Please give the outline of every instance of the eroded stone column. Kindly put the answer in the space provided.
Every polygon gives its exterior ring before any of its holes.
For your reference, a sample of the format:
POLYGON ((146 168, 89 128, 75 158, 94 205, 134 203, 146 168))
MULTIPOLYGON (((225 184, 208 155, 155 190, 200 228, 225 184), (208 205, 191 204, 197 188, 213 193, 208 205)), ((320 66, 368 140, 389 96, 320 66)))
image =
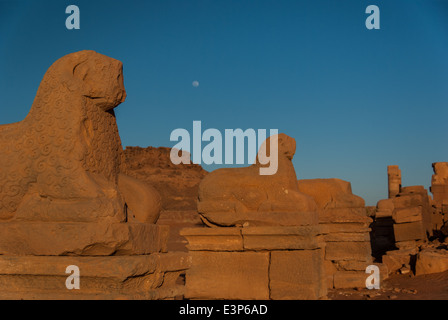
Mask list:
POLYGON ((388 197, 391 198, 395 197, 401 190, 401 171, 398 166, 399 165, 391 165, 389 166, 388 167, 388 197))

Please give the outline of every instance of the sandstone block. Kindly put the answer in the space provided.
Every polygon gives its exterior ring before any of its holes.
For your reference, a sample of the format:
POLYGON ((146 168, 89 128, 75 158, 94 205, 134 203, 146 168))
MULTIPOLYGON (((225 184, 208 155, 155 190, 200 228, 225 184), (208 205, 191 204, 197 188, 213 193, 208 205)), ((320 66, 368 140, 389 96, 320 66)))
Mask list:
POLYGON ((187 271, 186 280, 186 292, 185 297, 189 299, 244 299, 248 300, 269 299, 269 253, 265 252, 211 252, 191 251, 192 267, 187 271))
POLYGON ((338 179, 302 179, 298 181, 299 191, 311 196, 315 201, 319 209, 330 208, 359 208, 365 206, 365 201, 360 197, 352 194, 352 191, 350 182, 338 179))
POLYGON ((397 242, 402 241, 416 240, 425 239, 426 236, 421 222, 412 222, 410 223, 394 224, 394 229, 395 239, 397 242))
POLYGON ((93 51, 86 50, 69 54, 59 59, 47 70, 39 87, 29 113, 24 120, 16 123, 0 126, 0 146, 3 151, 0 161, 0 220, 79 222, 97 222, 102 221, 106 223, 130 221, 133 216, 140 222, 155 222, 159 214, 159 207, 157 202, 158 192, 148 187, 140 187, 139 182, 127 180, 121 169, 123 153, 114 110, 126 97, 121 62, 93 51), (127 217, 125 205, 133 211, 133 215, 127 217), (150 206, 142 209, 141 202, 150 206), (117 182, 122 176, 122 183, 117 182))
POLYGON ((284 134, 277 134, 269 137, 261 146, 254 165, 243 168, 222 168, 209 173, 201 182, 199 186, 198 205, 198 211, 204 222, 210 226, 217 226, 221 227, 250 225, 251 226, 274 225, 290 226, 311 225, 318 223, 317 208, 313 198, 298 191, 296 174, 292 161, 296 148, 296 144, 294 139, 284 134), (275 170, 264 165, 260 161, 269 150, 276 150, 278 154, 278 159, 275 170))
POLYGON ((328 260, 338 261, 341 260, 348 260, 369 261, 371 254, 371 249, 370 242, 328 242, 326 245, 326 250, 325 259, 328 260))
POLYGON ((366 233, 331 233, 324 236, 325 241, 328 242, 366 242, 370 241, 370 237, 369 233, 364 232, 366 233))
POLYGON ((0 254, 8 255, 122 255, 147 254, 157 252, 166 252, 166 245, 170 227, 141 223, 76 223, 40 222, 2 222, 0 226, 0 254))
POLYGON ((420 206, 425 202, 425 198, 427 198, 427 195, 422 193, 414 193, 410 194, 402 194, 399 196, 393 199, 395 208, 396 209, 397 209, 420 206))
POLYGON ((401 223, 413 222, 422 221, 422 209, 421 205, 416 207, 412 207, 402 208, 394 210, 392 217, 396 223, 400 224, 401 223))
POLYGON ((297 300, 314 300, 326 296, 326 286, 323 262, 323 257, 322 250, 299 250, 295 251, 275 251, 271 253, 270 280, 271 299, 280 300, 290 299, 297 300))
POLYGON ((308 250, 321 248, 323 245, 323 239, 319 236, 320 230, 318 226, 303 226, 301 227, 249 227, 241 229, 245 250, 291 250, 304 249, 308 250))
POLYGON ((410 264, 411 256, 416 253, 417 252, 415 252, 411 250, 393 250, 395 251, 390 251, 385 255, 383 255, 382 260, 383 264, 386 265, 389 273, 394 273, 404 266, 409 266, 410 264))
POLYGON ((335 273, 334 278, 334 288, 338 289, 349 288, 365 288, 366 286, 366 280, 369 275, 364 272, 360 271, 339 271, 335 273))
POLYGON ((361 223, 368 224, 372 222, 371 218, 367 217, 365 208, 330 208, 332 209, 319 210, 319 223, 361 223))
POLYGON ((417 248, 423 244, 425 242, 422 240, 410 240, 408 241, 399 241, 395 243, 395 246, 400 250, 409 250, 415 248, 417 248))
POLYGON ((243 238, 241 232, 241 228, 186 228, 181 230, 180 234, 186 238, 189 243, 187 247, 191 251, 199 251, 203 250, 212 251, 243 251, 243 238))
POLYGON ((380 210, 389 211, 393 211, 394 209, 394 203, 393 199, 382 199, 384 200, 379 200, 377 204, 377 209, 380 210))
POLYGON ((394 210, 387 210, 381 209, 383 210, 377 210, 376 213, 375 217, 378 218, 387 218, 392 217, 393 211, 394 210))
POLYGON ((365 271, 368 266, 373 264, 373 258, 371 258, 367 260, 369 261, 365 261, 349 260, 339 261, 336 263, 340 271, 365 271))
POLYGON ((370 226, 366 223, 321 223, 319 225, 321 229, 322 234, 343 233, 360 233, 369 232, 372 230, 367 226, 370 226))
POLYGON ((169 292, 173 294, 183 294, 183 290, 176 282, 181 272, 185 271, 191 264, 190 257, 185 253, 171 253, 169 254, 156 254, 136 256, 114 256, 100 257, 60 256, 0 256, 0 297, 10 299, 130 299, 139 298, 143 299, 174 298, 169 292), (68 290, 66 286, 67 275, 66 268, 71 265, 79 267, 80 290, 68 290))
POLYGON ((415 266, 416 275, 430 274, 443 272, 448 270, 448 250, 442 250, 426 249, 422 251, 417 255, 416 268, 415 266))

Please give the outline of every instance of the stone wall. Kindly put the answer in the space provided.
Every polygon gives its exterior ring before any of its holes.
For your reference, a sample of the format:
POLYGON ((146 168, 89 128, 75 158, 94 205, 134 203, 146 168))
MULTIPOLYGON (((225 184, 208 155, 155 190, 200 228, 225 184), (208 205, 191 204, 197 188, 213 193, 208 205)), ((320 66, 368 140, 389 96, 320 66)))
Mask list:
POLYGON ((273 226, 267 227, 196 228, 182 229, 181 234, 186 237, 189 243, 188 247, 192 258, 192 265, 186 275, 186 292, 185 297, 191 299, 240 299, 251 300, 260 299, 265 300, 270 299, 279 300, 292 299, 296 300, 311 299, 321 299, 326 297, 326 287, 324 271, 322 263, 323 247, 323 242, 317 227, 306 226, 288 227, 273 226))
POLYGON ((369 225, 373 221, 367 216, 364 199, 352 194, 351 183, 338 179, 310 179, 308 180, 298 180, 299 191, 309 195, 313 197, 318 207, 319 223, 325 243, 325 265, 327 284, 328 288, 342 288, 365 287, 366 275, 365 271, 367 266, 374 263, 371 254, 370 231, 369 225))

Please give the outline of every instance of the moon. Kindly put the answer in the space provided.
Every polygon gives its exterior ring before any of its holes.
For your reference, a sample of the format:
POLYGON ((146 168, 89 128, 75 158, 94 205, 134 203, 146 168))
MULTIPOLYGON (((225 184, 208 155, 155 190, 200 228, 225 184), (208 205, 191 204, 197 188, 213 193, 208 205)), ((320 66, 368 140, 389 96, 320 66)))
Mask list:
POLYGON ((195 80, 195 81, 192 82, 192 86, 194 87, 198 87, 199 86, 199 82, 195 80))

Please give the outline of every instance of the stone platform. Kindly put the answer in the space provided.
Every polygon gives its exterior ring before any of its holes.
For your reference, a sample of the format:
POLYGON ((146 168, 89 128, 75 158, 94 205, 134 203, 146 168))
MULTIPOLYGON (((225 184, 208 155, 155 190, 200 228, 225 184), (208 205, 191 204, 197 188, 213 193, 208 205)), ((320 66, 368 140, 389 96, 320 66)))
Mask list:
POLYGON ((0 226, 0 299, 71 299, 172 299, 183 296, 185 287, 183 277, 191 262, 190 256, 183 252, 167 252, 167 243, 169 232, 169 226, 160 226, 148 223, 128 223, 38 222, 2 222, 0 226), (79 267, 80 289, 68 289, 65 282, 72 273, 66 273, 66 268, 71 265, 79 267))
POLYGON ((108 223, 66 222, 0 222, 0 255, 34 255, 41 256, 74 255, 102 256, 115 255, 134 255, 147 254, 167 251, 166 246, 169 234, 169 227, 156 225, 148 223, 108 223))
POLYGON ((270 227, 191 228, 184 229, 180 232, 189 242, 188 248, 192 259, 192 265, 186 274, 186 290, 185 297, 189 299, 244 299, 248 300, 265 299, 320 299, 325 298, 327 293, 323 265, 323 242, 318 226, 270 227))
POLYGON ((172 299, 183 296, 185 288, 180 277, 191 264, 191 260, 187 253, 174 252, 176 253, 157 253, 148 255, 128 256, 83 257, 77 256, 0 256, 0 299, 23 299, 27 300, 36 299, 99 299, 103 300, 116 299, 172 299), (71 275, 66 273, 66 267, 75 264, 79 269, 80 289, 66 289, 66 279, 71 275))

